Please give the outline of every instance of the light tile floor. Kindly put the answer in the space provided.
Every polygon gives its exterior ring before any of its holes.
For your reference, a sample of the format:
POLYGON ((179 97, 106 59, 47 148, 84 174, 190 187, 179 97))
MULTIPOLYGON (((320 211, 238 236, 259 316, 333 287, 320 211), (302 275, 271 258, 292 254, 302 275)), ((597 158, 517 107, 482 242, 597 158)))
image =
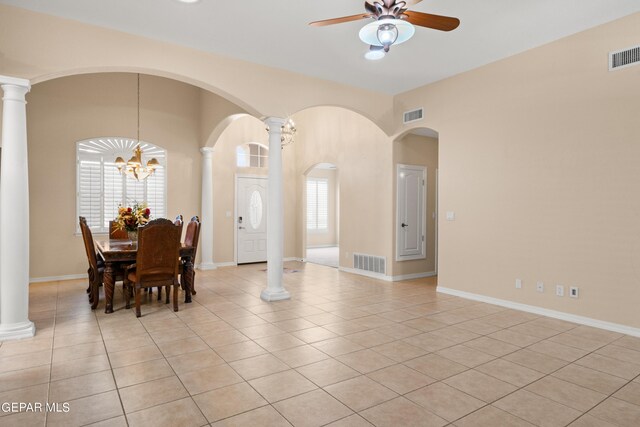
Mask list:
POLYGON ((147 300, 142 309, 143 317, 137 320, 133 310, 124 310, 121 292, 116 297, 116 313, 105 316, 103 301, 96 312, 90 311, 83 280, 31 285, 30 316, 38 328, 34 339, 0 343, 0 402, 69 402, 69 413, 0 413, 1 426, 126 426, 321 426, 532 426, 640 426, 640 339, 435 293, 435 278, 388 283, 311 264, 286 263, 300 272, 283 275, 292 300, 267 304, 258 297, 266 282, 265 265, 250 265, 197 273, 197 293, 192 304, 182 304, 176 314, 165 304, 147 300))

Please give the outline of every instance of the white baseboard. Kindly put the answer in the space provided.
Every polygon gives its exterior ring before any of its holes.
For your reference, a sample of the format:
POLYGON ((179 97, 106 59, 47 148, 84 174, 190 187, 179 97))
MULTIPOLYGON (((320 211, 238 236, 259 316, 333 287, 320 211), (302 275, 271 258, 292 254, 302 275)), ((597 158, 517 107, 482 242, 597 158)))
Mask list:
POLYGON ((29 283, 38 283, 54 281, 72 280, 85 278, 88 280, 88 273, 83 273, 81 274, 64 275, 58 276, 42 277, 34 278, 30 278, 29 283))
POLYGON ((293 257, 287 257, 283 259, 284 262, 291 261, 303 262, 303 258, 293 257))
POLYGON ((404 275, 392 276, 386 275, 384 274, 371 272, 363 270, 340 266, 338 270, 354 274, 356 274, 389 282, 393 282, 413 279, 436 276, 437 274, 435 271, 418 273, 404 275))
POLYGON ((307 249, 314 249, 325 248, 338 247, 338 245, 336 244, 327 244, 325 245, 319 245, 307 246, 307 249))
POLYGON ((434 271, 430 271, 432 272, 426 272, 410 274, 394 276, 392 276, 392 281, 399 281, 415 279, 429 277, 433 277, 437 275, 438 274, 434 271))
POLYGON ((220 263, 215 263, 216 267, 230 267, 237 266, 237 263, 233 262, 218 262, 220 263))
POLYGON ((472 300, 491 304, 522 311, 545 316, 579 324, 629 335, 633 336, 640 337, 640 328, 636 328, 625 325, 609 322, 591 318, 548 309, 491 297, 467 292, 444 287, 438 285, 437 292, 472 300))
POLYGON ((391 282, 393 278, 390 276, 385 275, 380 273, 376 273, 363 270, 340 266, 338 267, 339 271, 355 274, 372 278, 391 282))

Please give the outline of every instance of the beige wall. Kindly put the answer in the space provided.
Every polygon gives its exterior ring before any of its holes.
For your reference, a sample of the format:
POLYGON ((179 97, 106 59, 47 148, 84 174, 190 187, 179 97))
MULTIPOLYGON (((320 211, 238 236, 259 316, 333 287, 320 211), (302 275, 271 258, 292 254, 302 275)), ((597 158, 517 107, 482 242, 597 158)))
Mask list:
MULTIPOLYGON (((47 277, 83 273, 87 268, 82 239, 76 234, 76 142, 92 137, 109 136, 136 137, 136 74, 112 73, 78 76, 59 79, 35 85, 28 97, 28 143, 30 194, 30 212, 31 278, 47 277)), ((171 219, 181 212, 187 218, 200 212, 201 163, 199 149, 199 117, 200 89, 178 82, 156 77, 141 76, 141 138, 168 150, 168 215, 171 219)))
POLYGON ((460 290, 632 326, 640 328, 640 318, 637 314, 640 297, 640 144, 640 66, 610 72, 607 67, 608 52, 638 44, 639 13, 449 79, 397 96, 395 106, 396 112, 417 106, 425 107, 426 119, 422 124, 439 132, 440 165, 439 285, 460 290), (560 298, 554 295, 555 284, 580 287, 580 299, 560 298), (444 221, 445 211, 456 211, 456 221, 444 221), (545 283, 545 293, 537 293, 534 285, 539 279, 545 283), (515 290, 515 278, 524 279, 523 289, 515 290))
MULTIPOLYGON (((307 247, 315 247, 338 246, 338 240, 337 206, 338 184, 338 173, 337 169, 324 169, 314 168, 307 174, 307 178, 322 178, 328 180, 328 229, 321 232, 307 231, 306 244, 307 247)), ((306 222, 306 210, 304 219, 306 222)), ((306 209, 305 204, 301 206, 306 209)))
MULTIPOLYGON (((340 176, 339 222, 340 228, 340 266, 353 267, 353 252, 382 256, 391 259, 392 207, 389 202, 392 197, 392 145, 388 137, 373 123, 364 117, 351 111, 336 107, 317 107, 297 113, 293 116, 298 130, 295 143, 291 146, 295 151, 295 163, 297 170, 297 192, 299 200, 303 200, 304 182, 304 174, 317 163, 331 163, 337 166, 340 176)), ((302 204, 298 204, 298 230, 302 231, 304 226, 304 210, 302 204)), ((297 253, 302 254, 306 244, 305 239, 299 239, 297 253)))
POLYGON ((393 181, 394 225, 396 220, 396 211, 395 207, 396 199, 397 176, 395 169, 398 164, 423 166, 427 168, 425 217, 426 243, 426 258, 422 260, 395 261, 396 240, 396 227, 393 225, 393 245, 394 255, 392 267, 394 276, 408 275, 422 273, 435 273, 436 251, 436 220, 432 217, 436 209, 436 171, 438 167, 438 139, 408 134, 394 143, 393 156, 394 167, 393 181))

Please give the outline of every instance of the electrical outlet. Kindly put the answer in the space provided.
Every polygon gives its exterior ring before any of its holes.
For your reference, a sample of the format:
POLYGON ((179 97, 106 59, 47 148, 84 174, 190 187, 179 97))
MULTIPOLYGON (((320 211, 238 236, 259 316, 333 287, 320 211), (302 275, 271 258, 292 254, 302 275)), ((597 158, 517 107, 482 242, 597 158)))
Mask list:
POLYGON ((564 295, 564 286, 562 285, 556 285, 556 296, 563 297, 564 295))
POLYGON ((536 284, 536 288, 537 292, 544 292, 544 283, 540 281, 539 280, 536 284))
POLYGON ((521 289, 522 287, 522 280, 520 279, 516 279, 515 282, 515 288, 517 289, 521 289))
POLYGON ((578 298, 579 296, 579 288, 577 287, 570 287, 569 290, 569 296, 572 298, 578 298))

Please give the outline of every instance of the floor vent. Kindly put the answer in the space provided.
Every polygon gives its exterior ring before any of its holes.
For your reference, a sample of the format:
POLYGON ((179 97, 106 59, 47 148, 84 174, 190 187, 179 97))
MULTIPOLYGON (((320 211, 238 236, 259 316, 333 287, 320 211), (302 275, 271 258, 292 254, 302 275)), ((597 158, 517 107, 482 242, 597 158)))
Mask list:
POLYGON ((640 64, 640 46, 636 46, 631 48, 609 53, 609 71, 614 70, 628 66, 640 64))
POLYGON ((423 108, 419 108, 419 109, 412 110, 410 111, 404 112, 403 117, 403 123, 405 124, 409 123, 423 119, 423 108))
POLYGON ((355 269, 357 269, 376 273, 385 274, 386 272, 386 262, 384 257, 362 254, 353 253, 354 258, 353 263, 355 269))

